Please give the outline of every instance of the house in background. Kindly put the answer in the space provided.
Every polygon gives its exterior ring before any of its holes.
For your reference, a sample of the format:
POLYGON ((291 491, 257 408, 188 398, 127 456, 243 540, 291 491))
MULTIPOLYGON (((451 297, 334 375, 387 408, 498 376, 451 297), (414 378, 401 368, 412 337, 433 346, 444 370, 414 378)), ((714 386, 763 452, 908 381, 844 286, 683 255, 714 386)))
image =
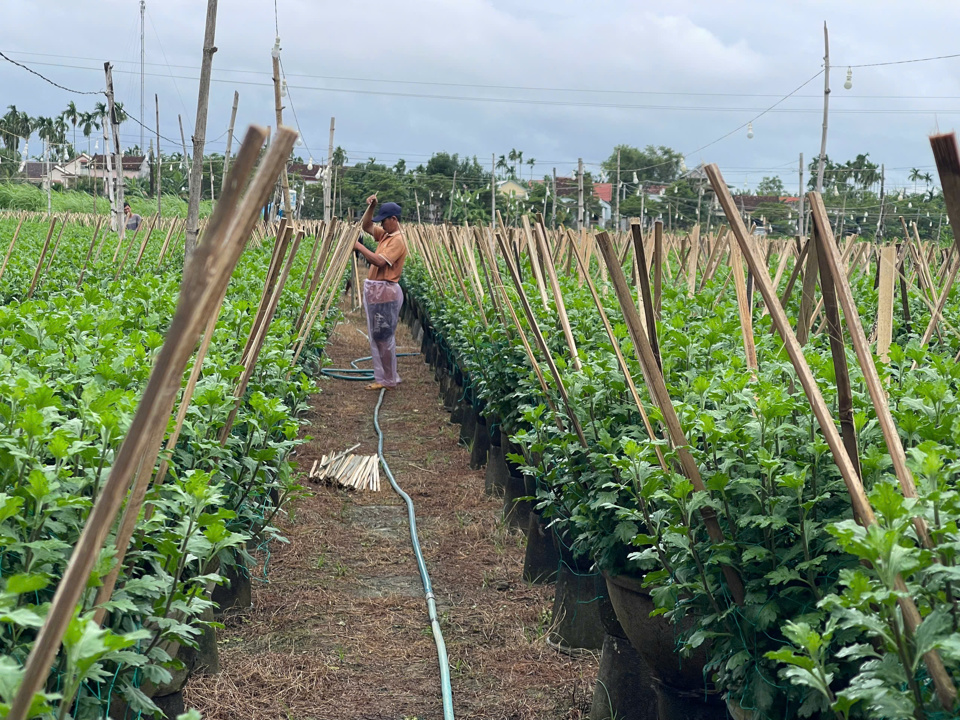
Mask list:
POLYGON ((497 190, 499 194, 522 200, 526 200, 529 195, 529 189, 525 184, 513 179, 508 179, 497 184, 497 190))
MULTIPOLYGON (((122 172, 124 179, 149 179, 150 171, 149 159, 145 156, 124 156, 122 160, 123 164, 122 172)), ((97 154, 83 163, 84 171, 80 175, 104 179, 107 175, 106 156, 97 154)), ((114 161, 111 156, 111 167, 114 161)))
MULTIPOLYGON (((46 190, 48 186, 48 167, 46 162, 40 161, 28 161, 24 163, 23 175, 28 182, 40 185, 42 189, 46 190)), ((62 187, 67 187, 70 181, 76 177, 72 174, 67 172, 62 165, 54 163, 50 163, 49 168, 49 179, 51 185, 58 185, 62 187)))
POLYGON ((303 163, 291 163, 288 167, 288 176, 291 183, 295 181, 302 183, 306 186, 318 183, 322 183, 324 169, 324 165, 320 164, 314 164, 312 169, 308 169, 308 165, 303 163))

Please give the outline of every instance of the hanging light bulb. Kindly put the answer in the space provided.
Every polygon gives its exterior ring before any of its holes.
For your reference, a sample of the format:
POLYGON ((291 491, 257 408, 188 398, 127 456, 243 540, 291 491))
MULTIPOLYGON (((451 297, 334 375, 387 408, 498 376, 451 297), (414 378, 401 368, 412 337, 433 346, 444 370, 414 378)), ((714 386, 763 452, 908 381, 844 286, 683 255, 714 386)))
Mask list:
POLYGON ((307 168, 307 169, 311 171, 314 169, 314 161, 311 155, 308 161, 307 168))
POLYGON ((282 81, 280 94, 283 99, 287 96, 287 82, 285 79, 282 81))
POLYGON ((833 196, 839 196, 839 192, 836 184, 833 187, 833 196))
POLYGON ((753 139, 754 135, 752 124, 752 122, 748 122, 747 130, 747 134, 746 135, 748 139, 753 139))
POLYGON ((843 85, 844 89, 849 90, 852 88, 852 68, 848 66, 846 73, 846 79, 843 85))
POLYGON ((912 201, 911 201, 909 202, 908 203, 908 208, 912 208, 912 201))
POLYGON ((904 198, 904 196, 903 189, 901 189, 898 195, 898 201, 902 201, 904 198))
POLYGON ((295 144, 298 147, 302 147, 303 145, 302 137, 298 136, 298 137, 295 144))
POLYGON ((928 227, 932 228, 932 221, 931 221, 928 223, 928 227))
POLYGON ((273 59, 278 59, 280 56, 280 39, 278 35, 275 40, 275 43, 271 51, 271 55, 273 59))
POLYGON ((926 217, 928 218, 930 217, 929 210, 926 214, 926 217))

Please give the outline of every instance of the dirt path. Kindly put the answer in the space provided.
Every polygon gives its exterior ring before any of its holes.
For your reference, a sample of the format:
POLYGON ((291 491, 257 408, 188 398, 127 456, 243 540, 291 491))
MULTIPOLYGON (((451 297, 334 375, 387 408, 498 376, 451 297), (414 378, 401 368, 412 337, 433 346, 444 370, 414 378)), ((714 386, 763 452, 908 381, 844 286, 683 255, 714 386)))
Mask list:
MULTIPOLYGON (((281 527, 291 544, 272 547, 268 583, 254 582, 253 608, 228 615, 219 634, 221 673, 192 679, 185 693, 187 706, 199 708, 206 719, 281 718, 288 720, 439 720, 442 716, 437 659, 403 505, 384 478, 382 492, 353 493, 311 484, 312 495, 299 501, 281 527)), ((450 661, 455 714, 459 720, 580 719, 590 706, 597 665, 595 658, 574 659, 552 650, 544 640, 550 621, 554 586, 527 586, 522 580, 523 536, 500 523, 501 501, 484 496, 483 471, 470 471, 468 450, 457 445, 458 430, 440 404, 431 369, 418 356, 399 359, 402 387, 387 394, 381 414, 387 459, 398 481, 415 502, 420 540, 434 589, 450 661)), ((304 434, 314 438, 297 453, 300 469, 306 472, 316 457, 361 443, 356 453, 375 454, 377 441, 371 418, 378 394, 363 390, 363 384, 324 379, 320 396, 315 397, 304 434)), ((370 352, 361 316, 350 314, 334 333, 327 350, 338 368, 370 352)), ((417 350, 404 325, 397 334, 400 350, 417 350)))

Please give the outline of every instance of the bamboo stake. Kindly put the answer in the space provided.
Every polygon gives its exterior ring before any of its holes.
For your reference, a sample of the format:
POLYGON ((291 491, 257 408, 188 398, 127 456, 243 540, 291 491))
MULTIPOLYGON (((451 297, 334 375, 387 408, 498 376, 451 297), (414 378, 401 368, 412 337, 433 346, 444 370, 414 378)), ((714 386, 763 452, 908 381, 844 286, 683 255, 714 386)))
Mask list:
MULTIPOLYGON (((818 386, 782 308, 778 303, 767 273, 760 272, 760 264, 751 251, 743 225, 731 196, 716 165, 710 164, 704 168, 730 223, 742 251, 752 269, 769 308, 772 321, 779 332, 815 415, 847 487, 855 515, 864 526, 875 524, 876 519, 859 477, 852 464, 818 386)), ((938 697, 945 708, 950 709, 956 700, 956 690, 936 650, 923 657, 937 690, 938 697)), ((841 293, 841 302, 852 335, 863 330, 853 313, 847 314, 847 288, 844 277, 839 271, 839 260, 835 255, 835 243, 825 242, 830 267, 841 293)), ((913 601, 905 592, 906 587, 899 575, 895 588, 902 593, 898 600, 907 627, 913 630, 919 625, 920 615, 913 601)), ((832 232, 824 212, 819 221, 818 230, 824 238, 832 239, 832 232)), ((861 361, 864 373, 869 373, 868 363, 861 361)), ((819 195, 813 193, 807 197, 819 199, 819 195)))
MULTIPOLYGON (((555 268, 547 244, 545 228, 542 223, 542 218, 540 216, 534 230, 534 234, 539 251, 541 255, 554 299, 557 313, 574 368, 578 372, 582 370, 577 347, 569 321, 559 284, 555 268)), ((523 220, 526 224, 526 216, 523 220)))
MULTIPOLYGON (((666 387, 664 378, 656 364, 649 341, 642 331, 640 317, 632 301, 622 269, 618 264, 614 249, 606 232, 600 232, 597 236, 597 242, 607 268, 621 307, 643 373, 655 405, 659 408, 684 474, 691 482, 696 490, 706 492, 697 464, 688 449, 689 445, 666 387)), ((737 606, 743 604, 745 592, 742 579, 732 566, 724 564, 721 569, 737 606)), ((712 509, 704 507, 700 512, 710 538, 715 543, 723 542, 723 532, 712 509)))
POLYGON ((157 267, 160 267, 167 252, 171 238, 178 225, 178 219, 175 218, 171 223, 160 253, 158 260, 157 267))
MULTIPOLYGON (((102 219, 97 216, 94 232, 85 258, 79 275, 76 287, 79 289, 81 287, 85 274, 86 269, 92 253, 96 244, 97 237, 101 227, 102 219)), ((2 270, 0 270, 0 277, 2 277, 2 270)))
POLYGON ((26 296, 28 300, 32 297, 38 283, 45 256, 48 250, 53 233, 58 219, 54 216, 51 220, 47 235, 33 276, 29 290, 26 296))
MULTIPOLYGON (((117 454, 109 475, 90 513, 72 554, 26 664, 22 681, 8 714, 8 720, 25 720, 34 695, 39 690, 48 674, 78 600, 86 587, 90 572, 126 494, 132 476, 142 458, 155 455, 160 446, 147 446, 155 437, 157 424, 166 425, 184 370, 200 330, 212 311, 212 304, 229 278, 242 250, 242 236, 248 232, 293 144, 295 133, 288 130, 274 141, 249 192, 237 209, 235 201, 220 202, 215 210, 210 240, 196 250, 197 256, 188 268, 174 317, 127 435, 117 454)), ((262 129, 250 128, 236 166, 252 168, 266 134, 262 129)), ((241 173, 231 173, 229 197, 238 198, 241 187, 241 173)))
POLYGON ((61 226, 57 236, 57 238, 50 253, 49 259, 46 265, 44 272, 49 272, 59 247, 66 224, 66 220, 64 217, 61 221, 61 226))
POLYGON ((758 365, 753 328, 752 305, 749 301, 745 284, 743 269, 743 262, 739 251, 734 242, 730 244, 730 265, 735 287, 741 331, 745 352, 746 364, 752 375, 754 382, 758 377, 758 365))
POLYGON ((156 213, 153 218, 147 234, 140 247, 136 259, 134 269, 138 268, 155 227, 159 219, 159 213, 156 213))
POLYGON ((2 279, 10 257, 19 235, 22 226, 25 220, 25 216, 21 215, 15 231, 14 233, 3 260, 2 266, 0 266, 0 279, 2 279))

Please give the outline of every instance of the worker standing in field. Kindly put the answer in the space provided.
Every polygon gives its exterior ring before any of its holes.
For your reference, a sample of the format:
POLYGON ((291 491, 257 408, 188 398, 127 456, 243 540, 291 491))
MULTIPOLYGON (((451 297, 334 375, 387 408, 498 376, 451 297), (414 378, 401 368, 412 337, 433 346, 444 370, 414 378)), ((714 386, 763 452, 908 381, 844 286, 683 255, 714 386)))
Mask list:
POLYGON ((399 282, 407 252, 407 247, 400 228, 401 208, 397 203, 385 202, 374 215, 378 202, 376 194, 367 198, 367 208, 361 221, 363 231, 373 236, 377 244, 376 251, 371 251, 358 240, 354 246, 370 264, 369 276, 364 282, 363 294, 374 370, 374 382, 365 387, 369 390, 392 389, 399 384, 400 378, 397 372, 396 343, 395 335, 403 299, 403 294, 399 282), (381 223, 379 228, 373 223, 381 223))
POLYGON ((135 231, 140 227, 142 220, 142 216, 133 213, 131 207, 128 203, 124 203, 125 227, 126 231, 135 231))

